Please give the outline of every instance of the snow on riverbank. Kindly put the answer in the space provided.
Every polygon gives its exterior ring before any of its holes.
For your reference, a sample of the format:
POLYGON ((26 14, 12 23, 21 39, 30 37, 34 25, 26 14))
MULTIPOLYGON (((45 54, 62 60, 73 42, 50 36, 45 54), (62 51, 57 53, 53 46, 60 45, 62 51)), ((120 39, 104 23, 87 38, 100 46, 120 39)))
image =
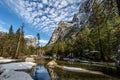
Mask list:
POLYGON ((0 63, 6 63, 18 61, 17 59, 6 59, 2 58, 4 59, 0 59, 0 63))
POLYGON ((65 66, 56 66, 64 70, 72 71, 75 72, 86 73, 99 75, 104 75, 102 72, 89 70, 82 68, 71 67, 65 66))
POLYGON ((82 70, 82 68, 78 68, 72 67, 63 66, 64 69, 72 70, 76 70, 77 71, 82 70))
POLYGON ((14 63, 2 64, 0 66, 0 70, 25 70, 33 68, 32 67, 36 65, 36 63, 28 62, 16 62, 18 63, 14 63))
POLYGON ((30 75, 24 72, 20 71, 6 70, 0 75, 0 80, 33 80, 30 75))
POLYGON ((14 71, 17 70, 27 70, 32 69, 33 66, 36 66, 36 63, 28 62, 18 62, 14 63, 9 63, 5 64, 7 63, 3 64, 0 64, 0 74, 1 72, 0 76, 0 80, 33 80, 29 74, 25 72, 21 71, 14 71))

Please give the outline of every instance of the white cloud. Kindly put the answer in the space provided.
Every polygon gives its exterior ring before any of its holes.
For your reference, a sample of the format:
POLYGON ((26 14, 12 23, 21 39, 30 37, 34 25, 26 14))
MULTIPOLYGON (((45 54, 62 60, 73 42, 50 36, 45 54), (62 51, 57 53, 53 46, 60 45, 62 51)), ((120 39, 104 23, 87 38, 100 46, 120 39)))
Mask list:
POLYGON ((44 4, 47 4, 49 2, 46 0, 42 0, 44 4))
POLYGON ((0 31, 4 32, 8 32, 8 30, 7 29, 2 27, 2 25, 0 25, 0 31))
POLYGON ((0 20, 0 31, 4 32, 8 32, 8 31, 4 26, 8 25, 4 22, 0 20))
POLYGON ((40 43, 45 44, 49 43, 48 42, 48 40, 44 40, 42 39, 41 38, 40 43))
POLYGON ((79 7, 76 3, 78 3, 82 0, 41 0, 40 2, 36 0, 32 1, 26 0, 4 0, 4 1, 9 8, 13 11, 17 13, 16 14, 24 19, 29 23, 31 24, 36 28, 44 32, 53 32, 53 31, 57 25, 59 21, 67 21, 71 20, 72 16, 71 15, 75 14, 77 11, 78 13, 79 7))
POLYGON ((25 35, 25 38, 36 38, 32 35, 25 35))
POLYGON ((8 30, 2 27, 0 27, 0 31, 4 32, 8 32, 8 30))
POLYGON ((32 12, 32 18, 33 18, 39 15, 37 11, 33 11, 35 12, 32 12))
POLYGON ((36 23, 39 23, 40 22, 40 18, 36 18, 34 19, 36 23))
POLYGON ((52 8, 49 13, 52 14, 55 12, 55 8, 52 8))
POLYGON ((34 9, 31 7, 29 7, 25 9, 29 12, 30 12, 34 9))
POLYGON ((54 5, 55 7, 59 7, 57 6, 61 3, 57 1, 56 1, 54 5))
POLYGON ((37 22, 34 21, 33 24, 34 26, 37 25, 37 22))
POLYGON ((41 20, 44 21, 47 17, 46 16, 42 16, 41 20))
POLYGON ((63 0, 61 3, 62 6, 67 6, 68 4, 66 0, 63 0))
POLYGON ((41 3, 39 3, 38 6, 39 10, 41 8, 43 8, 43 4, 41 3))

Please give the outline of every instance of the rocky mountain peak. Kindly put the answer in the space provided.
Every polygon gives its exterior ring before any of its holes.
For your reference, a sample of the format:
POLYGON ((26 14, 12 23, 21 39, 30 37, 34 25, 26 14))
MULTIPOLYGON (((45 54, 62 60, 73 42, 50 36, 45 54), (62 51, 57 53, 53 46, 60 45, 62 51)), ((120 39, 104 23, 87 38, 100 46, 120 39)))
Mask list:
POLYGON ((93 6, 96 1, 99 3, 102 3, 100 2, 104 0, 83 0, 79 3, 81 3, 80 6, 77 7, 80 7, 78 13, 75 13, 71 22, 72 23, 67 23, 60 21, 62 22, 59 22, 58 26, 53 33, 51 38, 48 44, 48 45, 52 45, 53 44, 59 40, 63 40, 67 38, 70 38, 71 36, 75 36, 82 30, 84 30, 82 29, 86 26, 91 26, 90 23, 90 18, 91 16, 95 17, 91 14, 93 14, 93 6))
POLYGON ((61 28, 69 27, 73 25, 72 23, 66 23, 62 21, 61 20, 58 24, 58 28, 63 27, 61 28))
POLYGON ((86 25, 90 25, 89 24, 88 20, 89 22, 89 18, 92 12, 92 6, 95 0, 83 0, 85 1, 81 1, 80 8, 79 7, 79 12, 74 15, 73 18, 72 22, 78 27, 81 29, 82 28, 86 25))
POLYGON ((7 33, 5 32, 0 31, 0 38, 5 36, 7 33))
POLYGON ((70 29, 73 25, 72 23, 68 23, 61 21, 58 23, 58 26, 54 31, 50 40, 48 43, 48 45, 52 45, 53 44, 60 39, 63 39, 67 33, 68 33, 70 29))
POLYGON ((55 29, 49 42, 48 45, 52 45, 53 44, 59 40, 62 40, 69 37, 73 35, 75 35, 81 30, 82 26, 84 26, 87 22, 89 18, 90 14, 90 9, 91 5, 89 4, 88 6, 88 1, 89 3, 94 0, 83 0, 82 2, 81 0, 80 8, 78 12, 79 13, 74 14, 73 19, 71 22, 73 23, 66 23, 62 21, 60 21, 57 28, 55 29))

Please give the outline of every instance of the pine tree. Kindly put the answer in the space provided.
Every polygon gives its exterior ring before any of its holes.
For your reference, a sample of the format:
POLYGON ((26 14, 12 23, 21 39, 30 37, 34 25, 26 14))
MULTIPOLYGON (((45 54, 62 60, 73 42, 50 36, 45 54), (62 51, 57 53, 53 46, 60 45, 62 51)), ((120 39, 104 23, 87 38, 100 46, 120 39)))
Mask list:
POLYGON ((9 35, 13 35, 14 34, 13 31, 13 26, 11 25, 9 29, 9 35))
POLYGON ((18 58, 20 52, 20 48, 24 49, 24 40, 25 42, 24 38, 24 34, 23 27, 24 29, 24 24, 22 24, 21 29, 18 29, 17 31, 19 35, 18 41, 17 44, 16 53, 14 57, 17 58, 18 58), (22 45, 21 46, 21 44, 22 44, 22 45))
POLYGON ((37 33, 37 46, 36 51, 37 55, 39 55, 39 51, 40 39, 40 35, 41 34, 37 33))

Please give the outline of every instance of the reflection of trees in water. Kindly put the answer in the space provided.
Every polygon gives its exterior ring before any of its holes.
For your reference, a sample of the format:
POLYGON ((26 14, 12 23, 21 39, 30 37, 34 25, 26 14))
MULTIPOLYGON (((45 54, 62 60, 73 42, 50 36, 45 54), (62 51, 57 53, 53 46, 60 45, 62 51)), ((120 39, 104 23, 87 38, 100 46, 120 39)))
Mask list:
POLYGON ((37 74, 36 72, 36 68, 34 66, 31 71, 32 78, 35 80, 38 80, 37 77, 36 73, 37 74))
POLYGON ((40 65, 43 65, 45 61, 43 55, 44 57, 45 52, 42 50, 37 51, 39 52, 39 54, 36 59, 36 63, 40 65))
POLYGON ((43 65, 45 61, 44 62, 44 58, 40 57, 42 58, 37 59, 36 62, 38 65, 43 65))
POLYGON ((42 66, 37 66, 33 69, 32 78, 35 80, 51 80, 50 76, 47 69, 46 69, 44 65, 40 65, 42 66))
POLYGON ((53 70, 55 69, 49 68, 48 69, 49 75, 51 76, 51 80, 58 80, 58 78, 57 73, 53 70))

